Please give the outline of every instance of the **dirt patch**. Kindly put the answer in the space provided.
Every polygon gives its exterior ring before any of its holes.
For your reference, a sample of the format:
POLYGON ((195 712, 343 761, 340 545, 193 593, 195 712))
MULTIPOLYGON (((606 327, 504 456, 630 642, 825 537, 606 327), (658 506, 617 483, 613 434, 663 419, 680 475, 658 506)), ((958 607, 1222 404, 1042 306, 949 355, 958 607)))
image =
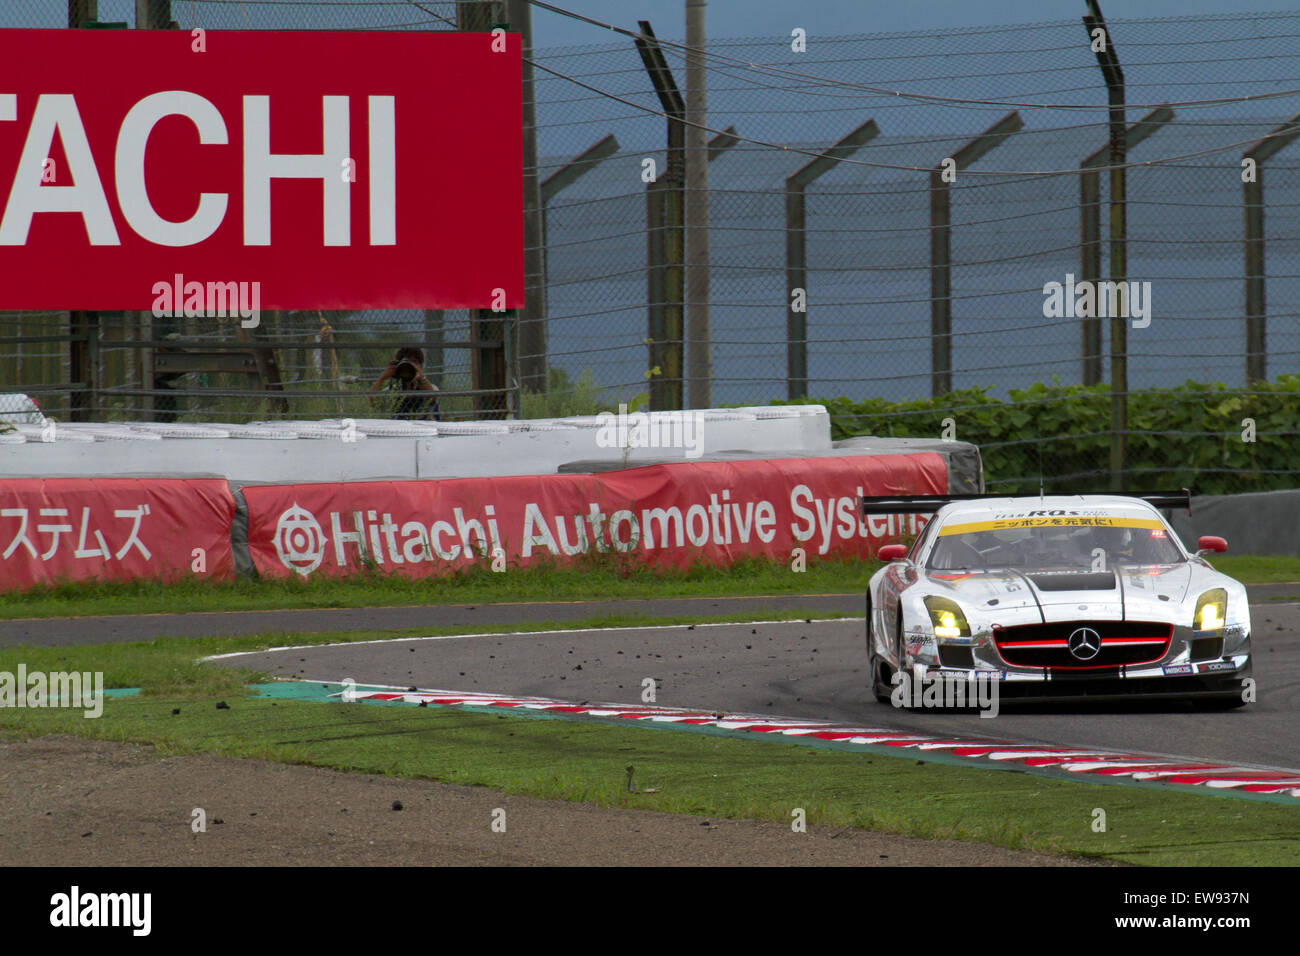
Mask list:
POLYGON ((163 757, 150 747, 49 735, 29 741, 0 743, 0 865, 100 866, 339 865, 882 865, 1045 866, 1090 864, 1043 855, 955 841, 928 841, 856 830, 811 826, 805 834, 771 822, 720 820, 507 795, 493 790, 208 755, 163 757), (191 831, 196 807, 206 813, 206 832, 191 831), (493 832, 494 810, 505 810, 505 833, 493 832))

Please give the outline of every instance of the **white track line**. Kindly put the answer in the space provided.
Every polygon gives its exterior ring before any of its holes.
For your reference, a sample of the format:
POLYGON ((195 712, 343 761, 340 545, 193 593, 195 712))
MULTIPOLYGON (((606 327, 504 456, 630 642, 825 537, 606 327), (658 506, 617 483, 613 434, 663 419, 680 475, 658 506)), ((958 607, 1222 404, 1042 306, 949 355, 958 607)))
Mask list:
POLYGON ((280 646, 257 651, 234 652, 203 657, 200 662, 261 654, 332 647, 355 646, 422 641, 456 640, 469 638, 532 637, 543 635, 616 633, 620 632, 686 630, 722 627, 739 627, 756 625, 841 623, 858 620, 854 618, 800 619, 717 622, 692 624, 558 629, 550 630, 465 633, 461 634, 421 636, 318 644, 280 646))

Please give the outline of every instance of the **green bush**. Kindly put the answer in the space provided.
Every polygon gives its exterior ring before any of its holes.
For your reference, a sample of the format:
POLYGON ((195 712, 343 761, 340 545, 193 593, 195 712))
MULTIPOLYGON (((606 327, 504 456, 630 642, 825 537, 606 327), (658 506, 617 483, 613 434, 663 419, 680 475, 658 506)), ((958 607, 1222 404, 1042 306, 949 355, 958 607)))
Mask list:
MULTIPOLYGON (((855 402, 847 397, 805 400, 825 405, 831 415, 834 440, 864 435, 944 438, 944 419, 952 418, 950 437, 979 445, 989 490, 1032 492, 1042 483, 1048 490, 1097 491, 1113 489, 1109 468, 1111 399, 1109 385, 1083 386, 1054 383, 1009 390, 1009 402, 989 396, 989 388, 962 389, 940 397, 894 402, 876 398, 855 402)), ((1300 456, 1294 448, 1300 404, 1300 375, 1285 375, 1272 382, 1258 382, 1248 388, 1230 388, 1222 383, 1187 382, 1180 387, 1137 390, 1129 393, 1126 473, 1131 487, 1140 490, 1186 487, 1201 495, 1296 487, 1300 470, 1300 456), (1254 420, 1255 441, 1245 440, 1245 418, 1254 420)))
POLYGON ((592 369, 584 370, 576 382, 571 381, 564 369, 553 366, 548 369, 548 390, 544 393, 525 391, 522 396, 521 419, 552 418, 597 414, 601 412, 617 412, 620 402, 627 403, 629 413, 648 404, 649 394, 644 392, 629 397, 607 394, 610 390, 597 385, 592 369))

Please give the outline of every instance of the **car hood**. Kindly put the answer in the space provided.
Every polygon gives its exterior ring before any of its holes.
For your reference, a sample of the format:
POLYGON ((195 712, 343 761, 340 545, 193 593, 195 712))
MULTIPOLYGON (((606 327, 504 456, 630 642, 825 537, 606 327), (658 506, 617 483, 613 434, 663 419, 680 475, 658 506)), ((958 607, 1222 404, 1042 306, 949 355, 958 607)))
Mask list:
POLYGON ((1098 572, 1074 570, 1017 571, 1013 570, 931 572, 927 575, 935 593, 951 597, 967 612, 996 617, 1001 613, 1041 609, 1045 620, 1072 620, 1082 616, 1094 619, 1166 619, 1186 599, 1191 579, 1191 568, 1186 564, 1149 566, 1126 566, 1112 571, 1098 572))

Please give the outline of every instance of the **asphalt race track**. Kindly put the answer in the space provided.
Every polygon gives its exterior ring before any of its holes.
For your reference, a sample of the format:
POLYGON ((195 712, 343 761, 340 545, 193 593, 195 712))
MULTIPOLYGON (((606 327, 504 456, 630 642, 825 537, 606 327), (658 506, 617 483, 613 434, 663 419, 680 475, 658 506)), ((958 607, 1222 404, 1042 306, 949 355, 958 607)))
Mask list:
MULTIPOLYGON (((132 642, 168 636, 195 637, 268 633, 404 629, 426 627, 496 627, 554 622, 570 622, 610 615, 683 618, 746 614, 758 618, 776 611, 862 613, 864 598, 853 595, 672 598, 649 600, 379 607, 360 608, 201 612, 179 614, 115 615, 47 619, 27 618, 0 621, 0 645, 60 646, 132 642)), ((1288 585, 1285 594, 1295 594, 1300 585, 1288 585)))
POLYGON ((685 617, 745 614, 762 621, 775 610, 807 611, 813 622, 671 627, 389 642, 332 646, 242 656, 228 662, 281 675, 435 689, 545 696, 577 701, 640 703, 643 679, 655 678, 658 705, 869 724, 928 733, 1006 737, 1075 747, 1126 750, 1289 769, 1300 768, 1300 603, 1290 600, 1300 585, 1251 586, 1257 702, 1236 712, 1198 712, 1179 702, 1024 706, 1003 702, 999 717, 985 720, 974 713, 909 712, 876 702, 867 691, 862 617, 836 621, 815 620, 818 613, 860 613, 862 598, 852 595, 739 598, 686 598, 657 600, 196 613, 0 621, 0 646, 59 646, 139 641, 167 635, 183 637, 280 631, 291 632, 428 627, 493 627, 534 622, 572 622, 608 614, 685 617))
POLYGON ((282 650, 240 656, 223 662, 289 677, 418 688, 545 696, 580 702, 640 703, 644 678, 655 678, 658 705, 821 719, 938 734, 962 734, 1036 741, 1073 747, 1123 750, 1289 769, 1300 765, 1300 602, 1265 602, 1251 605, 1258 702, 1231 712, 1199 712, 1182 702, 1015 706, 1005 701, 996 719, 981 718, 975 713, 910 712, 876 702, 867 691, 863 620, 683 626, 459 638, 412 639, 282 650))

